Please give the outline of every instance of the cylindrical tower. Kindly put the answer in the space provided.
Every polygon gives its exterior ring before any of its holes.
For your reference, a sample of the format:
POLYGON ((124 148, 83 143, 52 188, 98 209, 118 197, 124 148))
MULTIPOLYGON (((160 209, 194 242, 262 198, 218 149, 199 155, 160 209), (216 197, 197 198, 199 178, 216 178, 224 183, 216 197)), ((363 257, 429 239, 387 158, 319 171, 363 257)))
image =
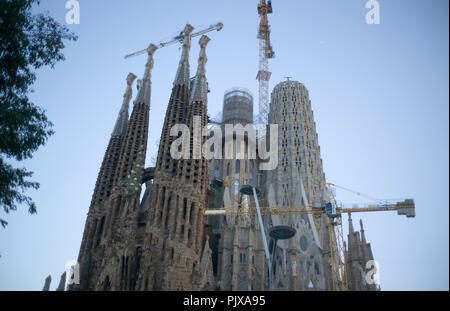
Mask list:
POLYGON ((239 201, 239 187, 244 184, 253 183, 257 180, 253 178, 257 172, 255 159, 250 159, 249 152, 249 144, 256 146, 254 141, 248 141, 252 139, 246 132, 243 138, 243 143, 239 143, 236 133, 226 133, 226 125, 242 125, 243 127, 253 124, 253 96, 250 91, 244 88, 235 87, 226 91, 224 95, 222 119, 222 129, 225 139, 223 149, 225 157, 222 162, 222 175, 225 185, 229 185, 232 201, 239 201), (228 150, 233 150, 232 154, 225 154, 228 150), (231 143, 232 147, 229 146, 231 143))
POLYGON ((242 124, 243 126, 253 123, 253 96, 250 91, 244 88, 236 88, 238 87, 227 90, 224 95, 223 109, 222 120, 222 124, 242 124))
MULTIPOLYGON (((308 206, 321 205, 325 186, 325 180, 314 118, 308 91, 302 83, 288 79, 276 85, 272 91, 269 118, 269 123, 278 125, 278 167, 269 173, 269 184, 273 187, 275 199, 278 206, 301 208, 303 205, 308 206)), ((323 264, 323 258, 319 256, 318 248, 322 247, 322 251, 326 253, 329 242, 326 230, 318 231, 316 225, 320 228, 326 228, 326 219, 314 220, 311 214, 293 214, 291 215, 279 215, 279 223, 293 226, 297 231, 296 236, 285 242, 280 242, 274 258, 275 289, 279 290, 284 289, 296 290, 315 289, 323 290, 327 288, 325 280, 323 270, 328 268, 328 264, 323 264)))
MULTIPOLYGON (((249 133, 255 131, 253 124, 253 97, 249 90, 241 88, 234 88, 225 92, 224 96, 222 118, 222 133, 224 138, 222 146, 224 158, 220 160, 212 160, 209 165, 214 177, 223 181, 223 201, 222 206, 232 206, 236 210, 249 208, 253 203, 251 198, 240 194, 240 187, 245 184, 257 185, 257 167, 256 152, 251 149, 256 147, 255 136, 249 133), (243 133, 237 134, 243 129, 243 133)), ((259 226, 252 217, 243 215, 239 216, 234 215, 221 217, 219 229, 217 234, 219 242, 217 278, 219 279, 219 286, 221 290, 265 290, 265 273, 264 250, 260 235, 259 226)))

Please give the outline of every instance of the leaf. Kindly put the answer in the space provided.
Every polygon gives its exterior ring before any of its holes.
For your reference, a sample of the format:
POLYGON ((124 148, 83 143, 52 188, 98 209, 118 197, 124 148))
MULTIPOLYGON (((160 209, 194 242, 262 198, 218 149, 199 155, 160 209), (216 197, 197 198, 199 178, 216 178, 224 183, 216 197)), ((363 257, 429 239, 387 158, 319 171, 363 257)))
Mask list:
POLYGON ((8 224, 8 222, 2 219, 0 219, 0 223, 3 228, 7 228, 6 227, 8 224))

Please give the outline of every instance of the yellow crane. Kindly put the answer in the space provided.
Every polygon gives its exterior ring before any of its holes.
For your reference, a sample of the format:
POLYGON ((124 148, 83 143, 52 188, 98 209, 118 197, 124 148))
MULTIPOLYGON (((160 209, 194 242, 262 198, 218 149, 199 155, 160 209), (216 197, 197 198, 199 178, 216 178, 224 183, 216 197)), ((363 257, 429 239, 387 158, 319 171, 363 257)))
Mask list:
MULTIPOLYGON (((328 229, 332 278, 332 286, 334 291, 344 291, 348 290, 348 282, 345 253, 345 244, 342 223, 342 215, 351 213, 370 212, 397 211, 397 215, 405 215, 408 217, 415 217, 415 205, 413 199, 406 199, 402 201, 381 200, 376 204, 352 204, 352 207, 346 207, 342 204, 338 204, 332 191, 329 191, 330 195, 330 201, 323 206, 265 206, 266 207, 250 206, 245 209, 240 209, 240 204, 220 208, 204 209, 202 213, 206 216, 229 216, 233 215, 237 216, 242 215, 257 216, 259 211, 259 215, 282 214, 312 214, 317 220, 324 214, 328 216, 328 229)), ((362 196, 370 197, 360 193, 331 183, 327 183, 328 187, 335 186, 362 196)), ((316 225, 317 230, 321 229, 317 223, 316 225)))

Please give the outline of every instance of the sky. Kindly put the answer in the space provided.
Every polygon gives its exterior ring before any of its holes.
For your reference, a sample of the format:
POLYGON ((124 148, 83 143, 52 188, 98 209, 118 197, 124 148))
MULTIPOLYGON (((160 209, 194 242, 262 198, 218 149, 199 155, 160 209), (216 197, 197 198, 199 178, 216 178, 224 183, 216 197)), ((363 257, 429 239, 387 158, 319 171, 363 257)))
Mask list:
MULTIPOLYGON (((271 27, 271 42, 277 57, 268 61, 271 73, 270 88, 289 77, 305 84, 309 91, 327 181, 383 199, 415 199, 416 218, 399 217, 395 212, 361 213, 351 215, 359 231, 359 218, 363 219, 366 237, 380 268, 380 285, 382 290, 449 290, 449 2, 445 0, 380 0, 380 24, 366 24, 366 0, 272 0, 273 14, 269 15, 271 27)), ((54 125, 55 134, 30 159, 19 164, 34 172, 33 179, 41 183, 40 189, 27 191, 38 205, 38 215, 29 215, 25 206, 7 215, 1 214, 9 223, 6 229, 0 229, 0 290, 41 290, 48 275, 52 277, 51 291, 55 289, 68 261, 77 259, 87 213, 98 173, 125 91, 127 73, 132 72, 142 79, 146 58, 145 54, 124 60, 124 55, 176 36, 188 22, 198 29, 220 22, 224 24, 222 31, 209 33, 207 76, 209 85, 208 110, 212 117, 221 111, 224 91, 233 87, 246 87, 257 97, 258 41, 256 37, 259 20, 256 7, 258 1, 172 0, 80 1, 80 23, 66 26, 80 37, 77 42, 67 42, 64 53, 67 59, 54 67, 39 69, 30 99, 43 108, 54 125)), ((157 50, 153 70, 148 149, 146 163, 154 156, 181 51, 179 44, 157 50)), ((65 24, 66 0, 42 0, 35 12, 47 11, 59 22, 65 24)), ((336 198, 344 203, 366 203, 365 199, 338 189, 336 198)), ((199 49, 198 38, 193 38, 190 56, 191 76, 195 74, 199 49)))

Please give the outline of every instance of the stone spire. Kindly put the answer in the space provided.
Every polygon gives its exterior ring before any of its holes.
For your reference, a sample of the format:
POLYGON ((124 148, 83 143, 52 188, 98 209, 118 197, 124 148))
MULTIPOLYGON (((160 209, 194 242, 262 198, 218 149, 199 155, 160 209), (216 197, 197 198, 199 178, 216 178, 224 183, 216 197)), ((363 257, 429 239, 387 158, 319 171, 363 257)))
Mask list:
POLYGON ((189 61, 189 53, 191 45, 191 33, 194 28, 189 24, 187 24, 184 29, 183 34, 183 39, 182 54, 174 82, 174 85, 178 84, 182 84, 189 85, 190 78, 189 61))
POLYGON ((154 63, 153 55, 157 48, 154 44, 150 44, 147 50, 148 52, 148 58, 145 69, 144 76, 139 86, 138 93, 135 103, 138 102, 144 102, 148 104, 150 103, 151 85, 151 71, 153 67, 154 63))
POLYGON ((151 84, 151 71, 153 67, 154 61, 153 57, 154 53, 157 49, 156 45, 150 44, 147 50, 148 52, 148 57, 143 78, 138 90, 138 94, 133 106, 133 109, 128 123, 125 137, 122 145, 121 154, 119 158, 118 167, 116 172, 114 184, 120 186, 122 181, 127 177, 137 156, 139 148, 144 145, 147 146, 150 104, 151 84))
POLYGON ((354 233, 354 229, 352 220, 351 215, 351 213, 348 214, 349 230, 349 234, 350 234, 354 233))
MULTIPOLYGON (((191 152, 191 158, 199 160, 201 157, 201 147, 204 141, 200 140, 202 128, 207 125, 207 82, 205 72, 205 66, 207 59, 205 50, 210 38, 204 35, 199 39, 199 44, 201 48, 198 60, 198 66, 196 75, 190 94, 190 104, 188 108, 186 124, 190 128, 191 136, 191 145, 193 149, 191 152)), ((185 176, 189 178, 189 165, 184 169, 187 169, 185 176)), ((202 172, 198 172, 202 177, 207 169, 203 167, 202 172)), ((184 163, 180 161, 180 166, 183 167, 184 163)), ((194 176, 196 176, 196 172, 194 172, 194 176)))
MULTIPOLYGON (((204 221, 202 212, 205 207, 206 189, 206 161, 189 159, 178 159, 171 155, 172 142, 176 139, 174 135, 170 135, 171 130, 175 125, 182 124, 192 128, 194 116, 199 116, 206 125, 206 107, 202 101, 190 102, 190 90, 189 56, 192 26, 186 25, 184 32, 183 49, 167 108, 158 151, 158 156, 152 188, 150 193, 151 203, 148 210, 148 219, 142 251, 142 257, 138 282, 138 288, 145 290, 198 290, 200 285, 198 277, 201 273, 201 262, 204 221)), ((199 77, 204 75, 204 65, 206 61, 204 49, 208 40, 204 38, 200 40, 203 47, 201 60, 199 66, 199 77)), ((203 76, 197 83, 201 90, 206 80, 203 76)), ((207 276, 203 285, 209 288, 212 283, 208 282, 207 276)))
POLYGON ((172 143, 175 139, 175 137, 169 134, 173 126, 187 122, 186 121, 186 116, 189 104, 190 84, 189 61, 189 57, 191 38, 191 33, 193 29, 192 25, 187 24, 183 32, 184 37, 183 40, 182 54, 179 63, 166 112, 163 128, 161 135, 156 166, 155 177, 164 170, 170 171, 172 175, 176 174, 176 168, 178 161, 173 158, 170 153, 172 143))
POLYGON ((360 227, 362 245, 366 245, 367 242, 366 241, 364 230, 363 225, 362 219, 360 219, 360 227))
MULTIPOLYGON (((141 169, 131 173, 133 167, 137 169, 136 162, 140 168, 144 163, 146 149, 141 147, 147 145, 149 122, 151 83, 151 72, 154 62, 153 57, 157 47, 151 44, 147 49, 148 57, 143 77, 138 89, 138 94, 133 105, 131 115, 126 123, 121 121, 126 117, 119 118, 117 130, 124 134, 118 136, 114 134, 111 138, 111 143, 104 160, 107 174, 102 173, 98 189, 95 193, 95 202, 101 203, 97 209, 89 213, 78 261, 80 265, 80 285, 74 288, 85 290, 98 288, 98 284, 103 284, 106 289, 112 282, 96 279, 101 276, 102 271, 109 268, 109 264, 102 263, 103 258, 109 259, 102 241, 112 238, 115 243, 105 248, 109 252, 113 252, 124 244, 123 239, 128 238, 128 242, 133 241, 133 233, 132 222, 127 222, 132 215, 128 213, 129 210, 133 211, 139 202, 140 182, 141 169), (127 210, 127 213, 113 214, 119 210, 127 210)), ((127 93, 124 98, 128 100, 131 95, 127 93)), ((128 111, 127 107, 123 107, 122 111, 128 111)))
POLYGON ((129 105, 132 95, 132 84, 137 77, 132 73, 129 73, 126 79, 127 83, 126 91, 123 97, 123 102, 113 131, 108 144, 98 176, 91 203, 91 206, 102 204, 109 197, 111 193, 116 172, 116 168, 118 163, 124 137, 125 137, 128 123, 128 115, 129 105))
POLYGON ((57 291, 65 291, 66 277, 66 272, 63 272, 62 276, 61 274, 60 282, 56 290, 57 291))
POLYGON ((201 276, 199 288, 202 291, 210 291, 214 290, 215 286, 215 281, 213 273, 212 254, 209 244, 209 235, 206 236, 206 241, 204 246, 200 264, 201 268, 200 274, 201 276))
POLYGON ((45 279, 45 283, 43 288, 42 291, 49 291, 50 286, 51 282, 51 275, 50 275, 45 279))
POLYGON ((206 51, 205 50, 207 45, 210 40, 210 38, 204 35, 199 39, 199 44, 201 48, 199 57, 198 62, 198 67, 193 88, 191 91, 191 97, 190 102, 198 101, 202 101, 205 106, 207 102, 207 94, 208 90, 207 85, 205 71, 205 65, 207 61, 206 51))
POLYGON ((127 83, 127 86, 126 91, 123 97, 123 102, 116 122, 112 135, 115 136, 121 136, 125 135, 127 126, 128 120, 129 103, 131 99, 132 95, 132 84, 136 78, 137 77, 133 73, 129 73, 126 79, 127 83))

